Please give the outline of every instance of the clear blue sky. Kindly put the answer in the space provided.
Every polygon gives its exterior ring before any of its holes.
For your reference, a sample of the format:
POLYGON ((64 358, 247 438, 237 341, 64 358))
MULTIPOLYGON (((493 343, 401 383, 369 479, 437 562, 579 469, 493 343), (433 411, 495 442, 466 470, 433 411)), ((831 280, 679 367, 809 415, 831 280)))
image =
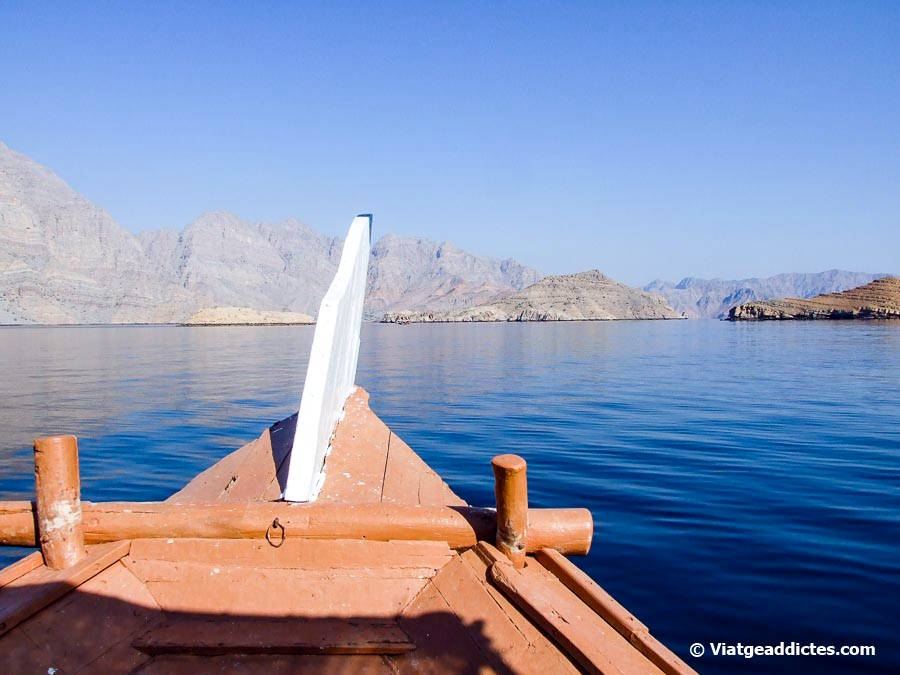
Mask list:
POLYGON ((227 209, 254 221, 296 216, 324 232, 341 233, 357 211, 375 212, 376 233, 419 234, 493 256, 511 256, 551 273, 598 268, 630 284, 689 275, 734 277, 831 268, 900 272, 900 2, 848 3, 551 3, 544 4, 370 3, 300 5, 296 3, 90 3, 78 8, 22 2, 0 4, 0 140, 48 166, 132 231, 165 226, 180 228, 206 210, 227 209))

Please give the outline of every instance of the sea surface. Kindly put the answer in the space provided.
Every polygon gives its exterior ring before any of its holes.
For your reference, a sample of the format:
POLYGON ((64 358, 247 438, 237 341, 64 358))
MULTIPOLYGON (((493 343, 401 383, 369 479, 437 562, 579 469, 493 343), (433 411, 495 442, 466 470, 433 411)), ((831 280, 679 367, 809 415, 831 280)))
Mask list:
MULTIPOLYGON (((900 672, 900 323, 850 322, 733 324, 713 321, 634 322, 547 324, 364 326, 357 381, 371 392, 371 407, 471 504, 493 505, 491 456, 512 451, 527 458, 532 506, 588 506, 597 528, 590 556, 576 561, 688 663, 702 672, 900 672), (781 642, 876 646, 876 658, 710 657, 709 643, 776 645, 781 642), (694 642, 704 643, 708 655, 696 659, 687 650, 694 642)), ((0 329, 0 499, 26 499, 33 495, 32 438, 49 433, 77 434, 85 500, 159 500, 298 406, 313 327, 77 327, 0 329)), ((0 550, 3 565, 21 554, 22 550, 0 550)))

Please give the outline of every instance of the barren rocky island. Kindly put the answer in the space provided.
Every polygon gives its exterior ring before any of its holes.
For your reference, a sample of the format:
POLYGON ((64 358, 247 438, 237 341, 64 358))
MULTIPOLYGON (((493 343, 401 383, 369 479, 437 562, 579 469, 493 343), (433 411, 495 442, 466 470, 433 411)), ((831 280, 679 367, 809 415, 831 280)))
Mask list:
POLYGON ((191 326, 240 325, 282 325, 311 324, 315 322, 314 318, 308 314, 284 311, 262 311, 244 307, 214 307, 200 310, 191 316, 184 324, 191 326))
POLYGON ((752 302, 738 305, 729 310, 728 320, 766 320, 865 319, 900 319, 900 278, 892 277, 885 277, 862 286, 838 293, 827 293, 807 299, 789 298, 778 300, 752 302))
POLYGON ((517 293, 498 297, 488 303, 450 311, 420 311, 392 312, 385 314, 383 321, 389 323, 473 322, 534 321, 624 320, 629 319, 678 319, 686 317, 667 305, 663 298, 622 284, 595 270, 580 273, 547 277, 517 293))

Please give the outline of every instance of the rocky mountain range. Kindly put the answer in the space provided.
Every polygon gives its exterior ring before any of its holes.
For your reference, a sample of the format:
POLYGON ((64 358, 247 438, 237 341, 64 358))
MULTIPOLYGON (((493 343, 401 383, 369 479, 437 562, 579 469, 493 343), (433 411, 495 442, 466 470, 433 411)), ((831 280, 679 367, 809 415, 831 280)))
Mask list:
POLYGON ((596 270, 569 275, 549 276, 519 292, 482 304, 454 310, 417 312, 388 312, 383 321, 393 323, 528 321, 618 320, 623 319, 677 319, 685 317, 667 305, 663 298, 619 283, 596 270))
MULTIPOLYGON (((220 307, 314 314, 336 270, 343 240, 329 237, 292 218, 275 224, 252 223, 225 212, 206 213, 182 230, 164 229, 133 235, 118 225, 110 215, 81 196, 51 171, 0 143, 0 323, 40 323, 44 324, 182 322, 201 310, 220 307)), ((418 238, 386 235, 374 243, 370 264, 365 315, 373 319, 392 309, 437 309, 462 307, 521 289, 543 277, 538 271, 513 261, 476 256, 449 244, 418 238)))
MULTIPOLYGON (((313 315, 338 265, 343 240, 323 234, 295 219, 272 223, 249 222, 227 212, 208 212, 182 229, 161 229, 134 235, 119 226, 109 214, 80 195, 48 169, 0 143, 0 324, 147 323, 182 323, 201 310, 249 310, 313 315)), ((588 277, 564 275, 524 295, 518 293, 540 281, 544 275, 511 259, 501 260, 473 255, 451 244, 386 234, 374 243, 369 268, 365 318, 378 319, 388 312, 395 318, 430 320, 452 316, 485 317, 587 317, 663 311, 624 291, 614 303, 602 280, 587 290, 588 277), (568 306, 561 289, 589 295, 573 296, 568 306), (596 290, 603 301, 589 298, 596 290)), ((885 275, 832 270, 810 274, 783 274, 771 277, 736 280, 686 278, 676 284, 657 280, 644 287, 644 292, 662 297, 677 316, 724 318, 731 307, 755 301, 786 297, 806 298, 856 287, 885 275)))
POLYGON ((691 318, 726 318, 731 307, 754 301, 788 297, 807 298, 821 294, 839 292, 865 284, 886 275, 882 274, 858 273, 835 269, 817 273, 787 273, 764 278, 754 278, 735 280, 685 278, 676 284, 671 282, 656 280, 644 286, 642 290, 663 296, 671 307, 691 318))
POLYGON ((729 320, 759 320, 874 319, 900 319, 900 278, 885 277, 862 286, 838 293, 828 293, 805 299, 789 298, 745 303, 732 308, 729 312, 729 320))
POLYGON ((5 323, 164 322, 179 320, 182 306, 191 302, 189 294, 152 262, 138 239, 121 228, 108 214, 79 195, 49 170, 0 144, 0 321, 5 323))
POLYGON ((520 290, 543 278, 542 274, 511 259, 497 260, 473 255, 448 243, 438 244, 426 239, 385 235, 373 247, 368 276, 366 310, 370 318, 381 318, 386 311, 417 309, 439 310, 465 307, 520 290))

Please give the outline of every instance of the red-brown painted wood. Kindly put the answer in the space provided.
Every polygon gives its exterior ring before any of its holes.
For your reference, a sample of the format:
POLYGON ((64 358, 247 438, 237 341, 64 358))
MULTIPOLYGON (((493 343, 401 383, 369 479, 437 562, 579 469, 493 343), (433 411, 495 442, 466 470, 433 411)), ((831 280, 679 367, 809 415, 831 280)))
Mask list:
POLYGON ((45 567, 38 568, 20 577, 6 585, 0 593, 0 634, 9 630, 127 555, 130 545, 130 541, 120 541, 115 543, 102 544, 91 548, 85 558, 71 566, 61 570, 55 570, 45 567))
POLYGON ((172 619, 133 641, 132 645, 140 651, 150 655, 173 654, 189 654, 207 656, 226 654, 258 655, 263 654, 342 654, 400 654, 414 650, 416 646, 392 619, 375 619, 347 621, 332 618, 316 619, 248 619, 236 618, 226 622, 213 618, 172 619))
MULTIPOLYGON (((474 546, 479 540, 494 539, 498 514, 494 510, 469 507, 436 507, 378 503, 355 504, 263 502, 225 503, 121 502, 99 503, 83 502, 82 507, 84 536, 87 543, 99 543, 121 539, 164 538, 262 539, 277 517, 280 526, 276 536, 324 539, 362 539, 382 541, 401 540, 446 541, 452 548, 463 549, 474 546)), ((528 550, 551 546, 569 554, 583 554, 589 548, 592 523, 590 512, 584 509, 535 509, 527 512, 531 536, 524 544, 528 550)), ((34 546, 35 538, 31 502, 0 502, 0 545, 34 546)))
POLYGON ((0 588, 15 580, 33 570, 44 565, 42 554, 38 551, 30 554, 6 567, 0 571, 0 588))
POLYGON ((80 483, 77 440, 73 435, 44 437, 34 440, 35 487, 37 523, 40 545, 45 563, 49 568, 57 570, 69 567, 84 559, 86 554, 84 542, 80 496, 80 483))
POLYGON ((525 562, 528 522, 528 506, 526 461, 518 455, 506 454, 492 458, 492 465, 495 481, 495 492, 497 516, 496 537, 495 541, 498 549, 508 556, 518 570, 525 566, 525 562))

